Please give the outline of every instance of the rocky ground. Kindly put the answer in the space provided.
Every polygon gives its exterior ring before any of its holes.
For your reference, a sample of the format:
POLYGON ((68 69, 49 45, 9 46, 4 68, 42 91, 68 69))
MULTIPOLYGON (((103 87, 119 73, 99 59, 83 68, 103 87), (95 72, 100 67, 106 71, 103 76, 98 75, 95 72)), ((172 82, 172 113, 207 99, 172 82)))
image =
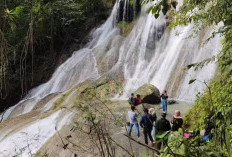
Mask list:
MULTIPOLYGON (((168 109, 167 118, 169 120, 171 120, 174 112, 176 110, 180 110, 182 114, 182 116, 190 109, 192 105, 189 103, 184 102, 180 101, 176 101, 174 104, 168 105, 168 109)), ((154 152, 147 148, 136 143, 131 140, 130 139, 131 142, 134 154, 137 157, 153 157, 155 156, 154 152)), ((115 134, 112 136, 119 141, 121 145, 122 145, 126 148, 130 148, 129 144, 130 146, 129 139, 123 135, 126 134, 125 128, 121 128, 121 130, 119 129, 115 130, 115 134)), ((119 106, 115 108, 115 111, 119 112, 124 114, 126 121, 128 121, 127 114, 127 113, 130 109, 130 106, 127 101, 116 101, 112 103, 116 106, 116 105, 119 106)), ((155 108, 157 115, 158 119, 161 117, 162 109, 161 109, 159 104, 155 105, 151 105, 145 104, 143 105, 149 108, 151 107, 155 108)), ((135 128, 134 126, 132 134, 132 138, 139 142, 144 143, 144 139, 141 127, 140 130, 142 136, 139 139, 136 135, 135 128)), ((142 112, 143 108, 142 105, 138 105, 137 109, 140 115, 144 112, 142 112)), ((120 152, 120 156, 127 156, 129 155, 122 151, 120 152)))
MULTIPOLYGON (((168 108, 167 119, 170 120, 172 119, 172 116, 175 110, 180 110, 183 117, 186 112, 187 114, 187 111, 191 108, 192 104, 188 102, 178 101, 176 103, 168 105, 168 108)), ((160 113, 162 113, 162 112, 161 108, 158 112, 158 117, 160 117, 160 113)))
MULTIPOLYGON (((90 104, 92 109, 95 108, 98 110, 96 114, 107 112, 106 116, 104 119, 104 124, 106 120, 106 124, 104 126, 112 139, 121 147, 115 145, 115 154, 120 157, 132 156, 128 153, 133 153, 135 157, 153 157, 155 156, 154 152, 147 148, 135 142, 138 141, 144 144, 144 140, 143 136, 142 129, 140 129, 142 137, 138 138, 135 132, 135 128, 133 128, 132 137, 136 141, 129 140, 130 139, 124 135, 127 134, 126 127, 127 129, 126 123, 129 121, 127 115, 130 109, 130 105, 127 100, 116 99, 106 100, 98 101, 88 98, 91 94, 91 85, 88 89, 82 88, 84 89, 77 88, 81 91, 81 94, 76 93, 77 96, 73 102, 75 102, 76 109, 72 108, 69 109, 76 113, 76 117, 73 119, 73 123, 66 127, 62 129, 50 139, 46 142, 37 154, 37 157, 41 157, 45 154, 48 154, 52 157, 62 156, 62 157, 78 155, 78 157, 95 156, 101 156, 97 150, 97 145, 99 145, 96 137, 96 140, 93 140, 91 134, 90 135, 77 130, 73 130, 74 126, 83 122, 84 122, 83 116, 85 116, 85 114, 81 112, 81 108, 78 108, 77 104, 83 100, 88 102, 88 99, 94 102, 90 104), (121 124, 116 124, 119 122, 121 124)), ((183 102, 178 101, 168 106, 168 112, 167 119, 170 121, 175 110, 181 110, 182 116, 191 108, 191 104, 183 102)), ((107 95, 106 93, 111 93, 115 90, 114 94, 121 89, 117 85, 113 88, 109 88, 107 82, 102 82, 98 83, 97 90, 98 95, 103 98, 107 95)), ((142 104, 146 107, 155 109, 157 114, 158 120, 161 116, 162 111, 159 104, 154 105, 142 104)), ((143 112, 143 106, 140 105, 137 107, 140 117, 143 112)), ((112 82, 109 82, 110 86, 112 86, 112 82)), ((86 113, 86 109, 82 111, 86 113)), ((154 93, 153 90, 149 92, 154 93)), ((108 96, 112 98, 111 94, 108 96)), ((61 99, 67 99, 66 97, 61 99)), ((151 143, 148 145, 151 146, 151 143)))
MULTIPOLYGON (((90 152, 84 151, 77 147, 81 146, 86 149, 86 148, 90 149, 91 142, 86 135, 80 134, 75 131, 70 131, 73 126, 73 123, 60 131, 60 138, 58 134, 57 134, 43 146, 41 150, 49 152, 50 156, 74 156, 70 150, 76 150, 78 156, 90 156, 88 157, 96 156, 100 155, 94 155, 90 152), (67 142, 66 137, 71 135, 72 137, 67 142), (64 149, 64 144, 68 144, 68 149, 64 149), (62 143, 61 137, 64 141, 62 143)), ((127 134, 125 127, 115 125, 112 120, 110 128, 111 137, 119 144, 124 148, 130 152, 132 146, 133 154, 137 157, 153 157, 155 156, 154 152, 147 148, 129 139, 123 134, 127 134)), ((124 100, 115 100, 110 103, 109 108, 116 117, 123 117, 123 122, 125 125, 128 120, 127 116, 127 112, 130 110, 130 106, 128 102, 124 100)), ((177 109, 181 111, 183 116, 190 108, 191 104, 183 102, 178 102, 168 106, 168 111, 167 120, 171 120, 174 111, 177 109)), ((131 156, 121 148, 117 147, 115 153, 120 157, 126 157, 131 156)), ((142 137, 138 138, 135 133, 135 129, 133 127, 132 138, 139 142, 144 143, 143 133, 141 127, 140 129, 142 137)), ((146 107, 152 107, 156 109, 157 115, 159 119, 162 112, 159 105, 149 105, 145 104, 146 107)), ((138 110, 141 115, 142 113, 143 107, 139 104, 138 110)), ((38 157, 42 156, 43 153, 39 153, 38 157)), ((151 144, 148 145, 151 146, 151 144)), ((94 151, 93 147, 92 148, 94 151)))

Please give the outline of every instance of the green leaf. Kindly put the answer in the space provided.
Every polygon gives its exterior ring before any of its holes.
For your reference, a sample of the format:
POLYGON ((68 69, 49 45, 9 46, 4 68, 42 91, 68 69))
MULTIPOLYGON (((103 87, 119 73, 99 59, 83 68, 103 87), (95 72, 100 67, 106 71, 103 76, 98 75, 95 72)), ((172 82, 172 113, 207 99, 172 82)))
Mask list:
POLYGON ((169 5, 164 5, 162 11, 164 15, 166 15, 169 9, 169 5))
POLYGON ((152 9, 152 13, 155 14, 157 13, 158 9, 158 7, 156 6, 152 9))
POLYGON ((156 138, 163 139, 164 139, 164 137, 168 135, 170 132, 171 131, 167 131, 160 133, 156 135, 156 138))
POLYGON ((189 81, 189 84, 191 84, 195 82, 196 80, 197 79, 193 79, 189 81))
POLYGON ((153 9, 153 7, 150 7, 147 11, 148 15, 153 9))
POLYGON ((159 17, 159 13, 154 15, 156 19, 159 17))

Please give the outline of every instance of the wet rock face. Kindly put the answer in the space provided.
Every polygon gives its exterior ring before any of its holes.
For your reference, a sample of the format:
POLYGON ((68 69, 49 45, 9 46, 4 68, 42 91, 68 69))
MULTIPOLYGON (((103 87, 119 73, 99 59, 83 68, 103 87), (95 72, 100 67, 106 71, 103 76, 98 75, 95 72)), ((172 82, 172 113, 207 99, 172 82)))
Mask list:
POLYGON ((139 94, 141 97, 141 102, 144 103, 153 104, 157 104, 161 102, 160 97, 160 93, 158 88, 151 84, 144 84, 144 85, 140 87, 135 91, 135 95, 139 94))
POLYGON ((118 15, 118 19, 117 17, 118 22, 122 21, 130 23, 131 22, 138 16, 141 10, 141 5, 140 0, 123 0, 119 1, 119 6, 118 10, 119 8, 118 15))

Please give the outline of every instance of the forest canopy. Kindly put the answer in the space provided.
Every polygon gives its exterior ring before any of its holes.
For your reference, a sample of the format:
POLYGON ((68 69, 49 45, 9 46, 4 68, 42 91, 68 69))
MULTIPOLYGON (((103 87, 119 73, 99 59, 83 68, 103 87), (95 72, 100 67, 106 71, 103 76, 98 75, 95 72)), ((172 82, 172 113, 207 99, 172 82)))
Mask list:
POLYGON ((90 31, 90 30, 103 22, 107 18, 109 11, 113 4, 113 0, 16 0, 2 0, 0 3, 0 47, 0 97, 1 110, 6 107, 15 103, 27 93, 31 88, 40 84, 48 80, 55 68, 69 56, 74 49, 69 49, 71 45, 75 44, 75 48, 79 48, 90 31))

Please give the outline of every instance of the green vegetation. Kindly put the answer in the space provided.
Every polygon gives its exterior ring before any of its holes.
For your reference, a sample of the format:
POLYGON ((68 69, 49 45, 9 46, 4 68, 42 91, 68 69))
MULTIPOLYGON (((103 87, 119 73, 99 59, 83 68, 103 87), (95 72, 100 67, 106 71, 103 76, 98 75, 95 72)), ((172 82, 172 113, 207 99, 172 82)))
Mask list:
POLYGON ((75 49, 82 43, 85 42, 85 36, 87 36, 91 29, 102 23, 108 16, 108 10, 113 4, 114 0, 30 0, 28 1, 20 0, 18 1, 1 1, 0 4, 0 83, 0 103, 5 105, 0 105, 0 110, 1 110, 17 102, 20 98, 26 94, 28 90, 48 80, 56 67, 66 59, 74 50, 74 48, 69 48, 72 44, 75 49))
POLYGON ((75 98, 74 103, 79 103, 80 100, 84 102, 82 103, 89 102, 87 103, 92 102, 92 100, 97 98, 98 99, 107 99, 112 97, 121 92, 122 90, 121 82, 117 82, 113 80, 106 79, 102 79, 94 83, 88 83, 88 86, 83 90, 82 90, 80 94, 75 98))
POLYGON ((92 82, 86 81, 67 91, 58 98, 54 103, 53 110, 60 108, 69 106, 74 107, 78 104, 85 104, 85 105, 93 101, 93 99, 102 99, 105 101, 109 101, 105 99, 107 99, 112 97, 117 94, 121 92, 122 90, 121 82, 117 82, 113 80, 106 79, 102 79, 94 83, 95 82, 92 82), (70 97, 72 94, 74 97, 75 98, 70 97))
POLYGON ((223 76, 218 76, 212 81, 208 90, 196 100, 196 105, 189 112, 185 117, 185 127, 194 130, 201 130, 206 128, 207 120, 209 119, 214 122, 215 128, 213 129, 214 139, 212 142, 217 149, 216 151, 220 154, 224 156, 230 156, 232 149, 231 137, 232 125, 231 115, 232 117, 232 97, 231 93, 232 89, 232 77, 228 75, 221 75, 223 76))
POLYGON ((132 7, 134 4, 134 0, 130 0, 129 2, 132 7))
POLYGON ((132 22, 128 22, 122 21, 118 23, 118 25, 120 29, 123 36, 125 36, 129 35, 137 21, 137 19, 133 20, 132 22))
POLYGON ((60 98, 54 102, 53 110, 54 109, 55 109, 59 107, 62 107, 62 105, 68 97, 74 90, 76 88, 72 88, 72 89, 68 91, 63 94, 62 94, 60 98))
MULTIPOLYGON (((196 101, 194 107, 185 115, 184 120, 184 131, 197 131, 204 130, 207 126, 209 120, 213 125, 212 133, 213 135, 213 140, 204 143, 199 135, 191 139, 187 139, 183 137, 183 131, 176 132, 171 134, 168 142, 169 146, 174 153, 180 154, 184 156, 200 156, 205 157, 212 156, 210 157, 226 156, 230 157, 232 149, 231 137, 232 127, 232 122, 231 118, 232 114, 232 98, 231 94, 232 88, 232 78, 227 75, 220 75, 215 78, 207 88, 206 92, 200 95, 196 101)), ((162 156, 172 156, 170 151, 166 146, 162 151, 162 156)))
POLYGON ((201 137, 199 136, 194 137, 190 139, 184 138, 183 135, 183 131, 181 130, 178 132, 174 132, 169 135, 168 146, 170 147, 165 147, 161 150, 161 154, 160 157, 171 157, 175 156, 180 157, 216 157, 220 156, 218 152, 217 152, 215 148, 216 148, 212 143, 208 143, 206 144, 202 142, 201 141, 201 137))

